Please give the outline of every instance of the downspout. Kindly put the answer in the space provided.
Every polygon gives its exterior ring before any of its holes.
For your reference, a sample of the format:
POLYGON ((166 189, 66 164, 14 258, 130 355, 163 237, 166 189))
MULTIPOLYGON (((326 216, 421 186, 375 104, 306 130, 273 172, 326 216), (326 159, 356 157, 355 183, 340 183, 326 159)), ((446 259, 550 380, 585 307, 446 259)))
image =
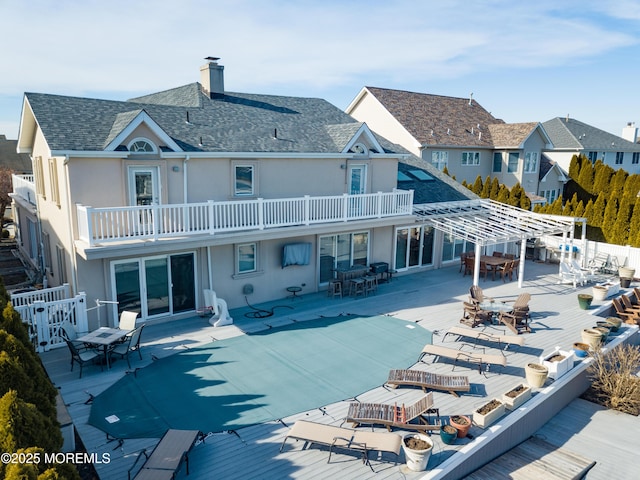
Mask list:
POLYGON ((65 186, 67 193, 67 207, 69 212, 68 219, 68 232, 71 251, 70 250, 71 274, 71 283, 72 291, 74 295, 78 292, 77 281, 77 275, 76 250, 75 243, 73 239, 73 223, 72 225, 73 214, 71 201, 69 177, 68 167, 69 159, 68 153, 65 157, 63 164, 65 168, 65 186))
POLYGON ((190 156, 186 155, 185 159, 183 161, 183 203, 188 203, 188 178, 187 173, 188 161, 190 160, 190 156))

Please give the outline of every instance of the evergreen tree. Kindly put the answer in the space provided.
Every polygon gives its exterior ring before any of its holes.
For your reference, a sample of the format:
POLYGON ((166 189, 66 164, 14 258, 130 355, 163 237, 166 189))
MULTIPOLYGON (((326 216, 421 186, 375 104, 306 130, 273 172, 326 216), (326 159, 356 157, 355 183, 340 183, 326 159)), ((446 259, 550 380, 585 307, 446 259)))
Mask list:
POLYGON ((478 175, 471 189, 472 192, 481 197, 480 193, 481 194, 483 188, 483 184, 482 179, 480 175, 478 175))
POLYGON ((562 215, 562 210, 563 208, 562 203, 562 199, 563 198, 559 197, 551 204, 549 211, 550 214, 557 215, 562 215))
POLYGON ((591 163, 587 161, 588 162, 582 162, 577 182, 583 190, 591 194, 595 193, 594 192, 594 171, 593 167, 591 163))
POLYGON ((493 200, 496 200, 498 196, 500 189, 500 183, 497 178, 498 177, 494 177, 491 183, 490 194, 489 198, 493 200))
POLYGON ((570 161, 569 169, 568 173, 569 177, 573 179, 573 180, 577 180, 579 176, 582 160, 587 157, 580 155, 573 155, 570 161))
POLYGON ((625 171, 619 168, 611 178, 610 184, 609 195, 614 194, 619 196, 620 192, 623 192, 624 188, 628 175, 629 174, 625 171))
POLYGON ((627 245, 629 237, 629 227, 632 207, 628 197, 623 197, 620 204, 612 231, 612 239, 611 243, 622 245, 627 245))
POLYGON ((587 224, 590 225, 594 225, 593 220, 593 214, 594 204, 592 199, 589 199, 589 200, 586 205, 584 210, 583 217, 587 218, 587 224))
POLYGON ((580 200, 577 205, 573 213, 573 216, 578 217, 578 218, 585 217, 585 210, 584 201, 580 200))
POLYGON ((613 229, 616 219, 618 212, 618 201, 615 195, 612 195, 607 202, 605 209, 602 223, 601 228, 604 235, 607 243, 613 243, 614 234, 613 229))
POLYGON ((636 197, 631 217, 629 224, 629 236, 628 243, 633 247, 640 247, 640 197, 636 197))
POLYGON ((612 175, 616 172, 610 166, 605 164, 600 160, 598 160, 595 165, 594 170, 594 184, 593 193, 596 194, 603 192, 608 195, 610 190, 610 183, 612 175))
POLYGON ((491 179, 488 175, 483 184, 483 187, 480 194, 479 194, 481 198, 490 198, 491 179))
POLYGON ((596 200, 593 205, 592 222, 589 223, 595 227, 602 227, 603 225, 604 214, 606 206, 605 195, 604 191, 598 195, 596 200))
POLYGON ((498 197, 497 195, 496 201, 506 204, 508 204, 509 198, 509 190, 506 186, 502 185, 501 186, 500 190, 498 193, 498 197))

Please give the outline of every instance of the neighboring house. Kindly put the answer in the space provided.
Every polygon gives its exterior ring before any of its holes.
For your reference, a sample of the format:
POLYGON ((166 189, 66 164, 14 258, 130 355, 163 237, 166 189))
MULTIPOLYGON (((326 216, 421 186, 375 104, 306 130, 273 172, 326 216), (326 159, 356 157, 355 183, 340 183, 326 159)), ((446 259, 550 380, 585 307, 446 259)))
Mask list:
POLYGON ((358 120, 366 122, 372 130, 399 144, 440 170, 446 167, 450 175, 460 182, 473 183, 479 175, 484 180, 487 176, 496 177, 503 184, 510 187, 519 182, 529 195, 538 195, 539 162, 543 150, 550 147, 550 141, 541 125, 535 122, 528 123, 508 124, 494 117, 472 98, 458 98, 371 87, 364 87, 345 111, 358 120))
POLYGON ((549 203, 553 203, 557 198, 561 197, 564 189, 564 185, 568 182, 569 178, 566 172, 554 161, 549 158, 546 153, 541 156, 539 180, 539 198, 537 202, 532 199, 532 204, 538 203, 542 204, 549 203))
POLYGON ((582 154, 594 163, 599 159, 614 169, 623 169, 630 174, 640 174, 640 144, 636 143, 637 139, 637 129, 633 123, 628 124, 623 130, 624 138, 609 133, 574 119, 567 117, 563 118, 557 117, 543 123, 544 128, 549 136, 553 145, 553 149, 548 149, 544 152, 549 158, 557 163, 563 170, 568 171, 571 159, 574 155, 582 154))
POLYGON ((32 172, 31 160, 28 154, 21 153, 17 153, 17 140, 7 140, 6 136, 0 133, 0 167, 5 167, 17 174, 28 174, 32 172))
POLYGON ((222 68, 214 58, 201 68, 201 82, 122 102, 34 93, 25 93, 18 145, 19 151, 32 156, 35 179, 17 177, 22 183, 13 190, 23 253, 44 272, 47 285, 70 284, 74 292, 85 291, 90 305, 99 300, 116 302, 107 319, 113 325, 122 310, 137 310, 143 320, 187 317, 203 306, 202 289, 211 288, 232 307, 286 297, 288 286, 302 287, 302 294, 325 289, 337 269, 383 261, 402 269, 414 266, 435 268, 455 260, 453 240, 427 226, 417 224, 412 212, 413 189, 437 202, 474 198, 472 194, 401 147, 372 132, 368 126, 320 99, 225 92, 222 68), (413 166, 400 169, 413 183, 398 178, 400 163, 414 162, 413 166), (421 247, 418 256, 408 257, 417 237, 421 247))

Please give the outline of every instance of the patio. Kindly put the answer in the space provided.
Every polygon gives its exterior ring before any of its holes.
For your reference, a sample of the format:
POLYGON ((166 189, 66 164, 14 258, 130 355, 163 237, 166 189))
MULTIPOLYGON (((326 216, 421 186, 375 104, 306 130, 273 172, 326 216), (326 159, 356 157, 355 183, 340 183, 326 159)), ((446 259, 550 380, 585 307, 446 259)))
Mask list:
MULTIPOLYGON (((478 455, 487 460, 508 449, 508 440, 501 432, 509 433, 514 424, 539 429, 516 413, 511 413, 486 431, 474 425, 469 432, 474 438, 461 439, 454 445, 445 445, 434 435, 435 446, 426 473, 414 473, 406 470, 401 457, 397 466, 386 455, 381 463, 371 456, 375 474, 354 455, 339 453, 327 464, 328 450, 316 446, 301 451, 301 442, 293 442, 279 454, 280 445, 290 426, 299 418, 340 426, 346 416, 350 398, 309 412, 303 412, 275 421, 228 432, 210 434, 204 443, 195 446, 190 455, 190 474, 187 478, 183 469, 177 478, 203 479, 214 478, 336 478, 350 479, 374 478, 461 478, 457 459, 463 458, 472 463, 478 455)), ((186 320, 160 324, 148 324, 143 336, 142 360, 134 359, 132 368, 141 368, 160 358, 217 340, 311 319, 349 314, 366 315, 388 315, 414 322, 434 333, 434 343, 441 343, 447 329, 458 324, 462 313, 462 300, 467 298, 471 280, 460 273, 458 264, 448 268, 405 276, 394 276, 393 282, 381 284, 376 295, 363 298, 330 298, 323 292, 302 296, 294 301, 287 298, 258 307, 268 310, 281 304, 292 308, 275 308, 274 315, 264 318, 249 318, 252 311, 249 307, 230 311, 235 325, 216 328, 209 326, 206 318, 194 317, 186 320)), ((488 400, 505 392, 524 379, 524 364, 559 346, 566 350, 580 338, 580 330, 593 325, 594 320, 588 311, 579 310, 576 293, 592 290, 590 285, 574 289, 571 284, 557 285, 557 265, 528 262, 522 289, 518 289, 516 282, 481 280, 480 285, 486 294, 499 300, 512 299, 525 290, 531 294, 532 334, 525 334, 526 346, 507 349, 507 366, 480 374, 475 365, 459 364, 454 373, 469 376, 472 391, 457 398, 445 392, 432 392, 441 416, 468 414, 488 400)), ((82 379, 78 379, 78 371, 69 372, 69 356, 67 349, 58 349, 42 354, 42 359, 53 382, 59 389, 88 453, 110 452, 111 463, 95 465, 101 479, 124 479, 142 449, 152 450, 158 438, 109 441, 105 433, 87 424, 91 406, 86 402, 126 374, 127 362, 116 362, 109 372, 86 366, 82 379)), ((576 367, 574 376, 571 372, 554 383, 547 380, 548 388, 535 394, 527 405, 541 413, 536 416, 553 415, 579 394, 585 380, 576 367), (550 396, 562 389, 562 395, 550 396)), ((381 386, 356 396, 359 401, 410 405, 423 395, 419 389, 407 388, 389 389, 381 386)), ((414 367, 441 374, 451 374, 452 364, 442 359, 432 364, 430 358, 414 367)), ((599 462, 589 474, 589 478, 607 478, 607 466, 599 462)), ((488 327, 492 333, 505 334, 504 326, 488 327)), ((445 341, 456 347, 449 336, 445 341)), ((419 350, 414 353, 417 362, 419 350)))

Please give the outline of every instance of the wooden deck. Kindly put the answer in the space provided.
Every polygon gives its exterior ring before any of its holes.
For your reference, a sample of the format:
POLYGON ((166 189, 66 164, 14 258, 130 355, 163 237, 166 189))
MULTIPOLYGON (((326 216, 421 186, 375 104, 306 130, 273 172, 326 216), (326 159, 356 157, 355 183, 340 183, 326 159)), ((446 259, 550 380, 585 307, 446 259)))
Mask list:
MULTIPOLYGON (((328 449, 314 446, 304 450, 302 442, 292 442, 282 453, 278 450, 290 426, 300 419, 341 426, 346 416, 350 398, 317 410, 299 413, 275 422, 253 426, 233 432, 213 433, 204 442, 194 447, 190 455, 190 474, 187 478, 183 468, 178 477, 194 480, 214 478, 298 479, 333 478, 346 479, 457 478, 456 458, 478 458, 478 452, 486 448, 481 441, 499 433, 501 429, 472 427, 469 438, 458 440, 457 445, 445 445, 433 434, 435 445, 426 473, 413 473, 390 457, 372 458, 373 472, 355 454, 335 453, 328 465, 328 449)), ((458 324, 462 314, 462 300, 467 298, 471 278, 460 273, 457 266, 405 276, 395 275, 392 282, 379 285, 377 294, 364 298, 330 298, 323 292, 303 295, 298 299, 285 298, 259 307, 266 310, 282 304, 293 308, 276 308, 273 316, 261 319, 247 318, 250 308, 231 310, 235 325, 216 328, 210 326, 205 318, 194 317, 184 320, 157 324, 147 323, 142 340, 142 362, 136 355, 132 357, 132 368, 142 368, 157 358, 210 342, 297 321, 349 313, 364 315, 386 314, 414 322, 434 333, 434 343, 441 343, 448 328, 458 324)), ((507 365, 479 373, 476 366, 463 364, 455 367, 454 375, 468 375, 471 385, 470 391, 457 398, 445 391, 433 391, 434 403, 444 418, 454 414, 471 414, 475 408, 524 381, 524 365, 559 346, 568 351, 573 342, 580 340, 580 329, 593 326, 595 320, 589 312, 578 308, 576 293, 592 290, 590 286, 574 288, 571 284, 557 285, 557 265, 540 264, 527 261, 523 289, 518 289, 516 282, 480 280, 480 284, 488 295, 499 300, 513 299, 523 291, 531 293, 531 333, 525 334, 527 344, 506 349, 507 365)), ((151 450, 159 439, 128 439, 121 442, 107 439, 105 433, 87 424, 90 409, 89 400, 127 373, 127 362, 116 362, 108 372, 87 365, 80 380, 77 371, 69 372, 69 353, 65 348, 43 353, 41 357, 52 380, 59 389, 88 453, 110 453, 110 463, 95 464, 101 480, 127 478, 127 472, 143 449, 151 450)), ((419 388, 400 387, 396 389, 381 386, 356 397, 364 402, 412 404, 425 394, 419 388)), ((417 363, 413 368, 451 376, 453 363, 443 358, 434 363, 417 363)), ((582 383, 571 383, 572 390, 553 401, 558 410, 578 396, 582 383)), ((521 442, 500 438, 502 446, 487 453, 486 462, 521 442)), ((519 422, 520 411, 503 417, 497 425, 519 422)), ((504 325, 487 327, 492 334, 506 334, 504 325)), ((485 344, 486 352, 500 354, 495 345, 485 344)), ((588 477, 602 467, 601 458, 586 457, 599 461, 588 477)), ((537 391, 530 402, 534 402, 543 391, 537 391)), ((446 341, 447 346, 455 345, 450 336, 446 341)))

